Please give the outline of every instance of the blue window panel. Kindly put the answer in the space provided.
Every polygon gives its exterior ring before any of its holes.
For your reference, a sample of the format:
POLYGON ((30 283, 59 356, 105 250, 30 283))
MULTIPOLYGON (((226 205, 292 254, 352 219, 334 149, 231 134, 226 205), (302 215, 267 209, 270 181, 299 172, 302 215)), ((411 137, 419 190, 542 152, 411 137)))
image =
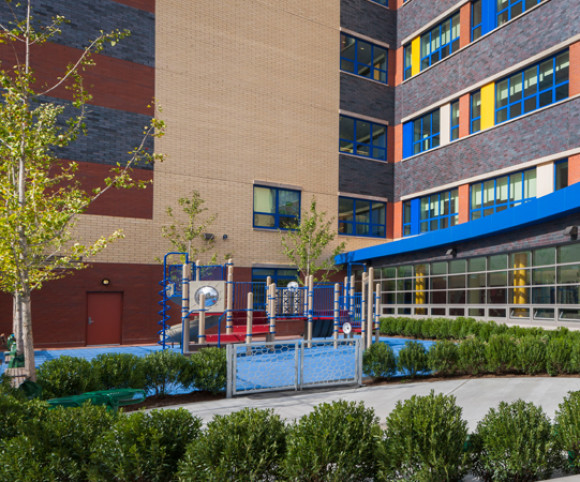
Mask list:
POLYGON ((497 27, 520 15, 527 10, 542 2, 544 0, 497 0, 497 27))
POLYGON ((379 237, 384 238, 386 235, 386 203, 361 199, 340 196, 339 202, 338 231, 340 235, 363 236, 368 237, 379 237))
POLYGON ((451 141, 455 140, 459 138, 459 100, 451 103, 450 110, 450 139, 451 141))
POLYGON ((480 132, 481 128, 481 91, 478 91, 471 94, 470 99, 470 133, 480 132))
POLYGON ((347 153, 379 160, 387 160, 387 126, 385 125, 341 115, 339 121, 339 151, 343 153, 347 153))
POLYGON ((421 59, 420 68, 422 70, 445 58, 455 51, 459 49, 460 26, 459 21, 459 12, 457 14, 449 18, 421 36, 420 45, 420 55, 421 59))
POLYGON ((437 109, 413 121, 412 140, 412 155, 414 155, 431 149, 440 146, 440 114, 439 109, 437 109))
POLYGON ((569 94, 569 52, 565 51, 529 67, 524 70, 511 75, 497 82, 495 95, 496 101, 495 118, 496 124, 512 119, 567 98, 569 94))
POLYGON ((419 217, 420 201, 419 197, 414 199, 408 200, 403 202, 403 227, 402 231, 403 237, 408 236, 415 235, 419 234, 419 217))
POLYGON ((475 183, 470 186, 470 219, 475 220, 512 207, 518 206, 535 198, 536 196, 536 169, 532 168, 524 171, 521 171, 475 183))
POLYGON ((483 35, 483 19, 482 0, 477 0, 471 3, 471 41, 475 41, 483 35))
POLYGON ((458 221, 458 189, 451 190, 424 196, 419 199, 419 232, 422 233, 444 229, 456 225, 458 221))
POLYGON ((564 188, 568 186, 568 159, 564 159, 554 163, 554 190, 556 191, 564 188))
POLYGON ((403 125, 403 158, 407 158, 413 156, 413 121, 409 121, 403 125))
POLYGON ((259 228, 288 230, 293 229, 300 223, 300 191, 254 185, 253 216, 253 226, 259 228))
POLYGON ((412 75, 412 51, 411 44, 409 44, 404 47, 404 64, 403 79, 405 80, 411 77, 412 75))
POLYGON ((347 34, 341 33, 341 44, 340 67, 342 71, 348 72, 363 77, 372 79, 382 83, 387 83, 387 66, 388 52, 386 48, 362 40, 347 34))

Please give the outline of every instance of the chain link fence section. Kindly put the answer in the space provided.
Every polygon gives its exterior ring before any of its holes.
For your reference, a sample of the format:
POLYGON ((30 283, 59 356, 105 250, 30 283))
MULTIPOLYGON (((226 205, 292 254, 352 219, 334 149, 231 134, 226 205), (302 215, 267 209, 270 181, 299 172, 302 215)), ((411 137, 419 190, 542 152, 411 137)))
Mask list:
POLYGON ((341 385, 362 385, 362 347, 360 339, 356 339, 328 340, 314 340, 310 349, 303 341, 281 342, 257 342, 249 344, 233 344, 227 346, 227 398, 242 394, 246 395, 254 393, 289 390, 301 390, 305 388, 325 387, 341 385))

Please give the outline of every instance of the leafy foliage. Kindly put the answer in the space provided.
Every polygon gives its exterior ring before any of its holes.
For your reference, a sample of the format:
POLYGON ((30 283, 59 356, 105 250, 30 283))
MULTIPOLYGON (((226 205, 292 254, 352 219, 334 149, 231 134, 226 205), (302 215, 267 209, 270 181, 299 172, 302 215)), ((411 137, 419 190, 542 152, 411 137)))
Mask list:
POLYGON ((143 358, 143 367, 145 375, 145 389, 158 396, 165 396, 171 386, 180 383, 183 379, 185 374, 189 372, 190 368, 188 359, 179 353, 169 350, 160 350, 149 354, 143 358))
POLYGON ((363 373, 379 378, 387 378, 395 375, 397 367, 397 361, 393 349, 386 343, 379 342, 371 345, 363 354, 363 373))
POLYGON ((534 375, 540 373, 544 373, 546 370, 546 344, 544 340, 537 336, 531 335, 526 335, 519 339, 517 346, 517 365, 519 370, 524 373, 530 375, 534 375))
POLYGON ((191 443, 179 465, 178 479, 184 481, 262 480, 275 480, 280 475, 286 447, 286 428, 283 421, 270 410, 262 410, 247 408, 226 416, 215 416, 202 435, 191 443))
POLYGON ((458 347, 454 342, 447 340, 440 342, 438 342, 431 346, 428 352, 428 364, 430 369, 438 375, 452 375, 458 371, 458 366, 459 354, 458 347))
POLYGON ((486 371, 486 361, 485 342, 477 338, 468 338, 460 343, 458 349, 458 367, 461 372, 471 375, 477 375, 486 371))
POLYGON ((580 472, 580 392, 569 392, 568 396, 559 405, 555 415, 555 437, 559 448, 569 452, 571 456, 570 460, 572 467, 576 473, 580 472))
POLYGON ((402 349, 398 352, 398 369, 412 378, 416 377, 418 373, 428 371, 429 368, 428 363, 428 357, 427 352, 423 344, 413 341, 407 341, 402 349))
POLYGON ((144 389, 146 382, 144 368, 143 359, 135 355, 124 353, 108 353, 101 354, 91 361, 91 364, 97 379, 98 390, 106 390, 120 388, 127 388, 144 389))
POLYGON ((563 336, 550 339, 548 342, 546 349, 546 370, 551 376, 572 373, 574 369, 572 359, 572 344, 568 337, 563 336))
POLYGON ((224 391, 226 387, 227 377, 227 371, 226 354, 225 349, 214 347, 205 348, 192 355, 190 359, 190 363, 193 376, 193 385, 199 390, 208 391, 215 394, 224 391))
POLYGON ((486 354, 487 370, 496 373, 507 373, 513 370, 517 365, 517 350, 515 342, 512 336, 505 334, 491 335, 486 346, 486 354))
POLYGON ((98 386, 98 380, 90 362, 82 358, 67 356, 62 356, 45 362, 38 368, 38 383, 42 386, 44 398, 50 398, 68 396, 81 394, 85 392, 95 390, 98 386))

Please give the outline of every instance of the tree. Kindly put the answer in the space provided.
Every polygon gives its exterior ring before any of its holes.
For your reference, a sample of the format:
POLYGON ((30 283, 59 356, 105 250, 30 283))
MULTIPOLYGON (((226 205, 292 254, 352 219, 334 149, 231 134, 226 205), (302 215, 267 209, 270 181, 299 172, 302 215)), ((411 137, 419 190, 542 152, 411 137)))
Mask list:
POLYGON ((76 177, 78 163, 60 161, 54 151, 67 146, 81 134, 85 134, 85 106, 92 98, 83 85, 83 72, 94 64, 93 54, 101 52, 106 45, 114 45, 129 33, 116 30, 109 33, 101 32, 49 87, 39 88, 30 63, 30 48, 41 46, 60 32, 66 20, 61 16, 54 17, 50 24, 36 29, 31 24, 31 1, 27 0, 23 5, 14 4, 15 9, 24 8, 23 19, 16 16, 9 24, 0 24, 0 43, 9 44, 16 53, 16 66, 0 71, 0 289, 13 295, 13 328, 16 339, 18 354, 24 354, 25 369, 29 378, 35 381, 34 356, 31 311, 31 293, 48 281, 60 278, 74 270, 86 267, 85 260, 101 251, 111 242, 123 236, 120 230, 88 243, 75 238, 74 228, 80 217, 95 200, 112 188, 146 187, 144 183, 133 180, 130 171, 135 164, 163 160, 161 155, 148 153, 144 145, 147 138, 161 136, 164 128, 163 122, 153 119, 150 125, 145 127, 141 143, 129 153, 128 160, 113 167, 102 186, 89 192, 82 187, 76 177), (64 86, 69 90, 73 99, 66 111, 64 106, 45 101, 55 89, 64 86))
POLYGON ((344 250, 346 244, 342 242, 334 248, 329 256, 325 256, 326 250, 336 237, 336 233, 333 229, 334 217, 326 221, 326 212, 318 212, 316 199, 312 198, 309 211, 301 215, 300 223, 296 225, 294 229, 289 230, 283 234, 281 241, 283 253, 298 267, 299 281, 303 282, 308 275, 313 275, 315 281, 327 281, 330 274, 340 269, 334 262, 334 258, 344 250))

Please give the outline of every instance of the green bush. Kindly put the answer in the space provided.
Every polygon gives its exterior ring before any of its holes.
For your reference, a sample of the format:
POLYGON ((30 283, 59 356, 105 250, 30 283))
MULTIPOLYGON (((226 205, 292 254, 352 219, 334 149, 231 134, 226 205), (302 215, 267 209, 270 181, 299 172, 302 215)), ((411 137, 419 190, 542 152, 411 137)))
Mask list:
POLYGON ((577 473, 580 472, 580 392, 569 392, 568 396, 560 403, 555 415, 555 436, 558 447, 562 450, 569 452, 571 468, 577 473))
POLYGON ((166 396, 167 392, 172 386, 180 384, 183 378, 184 374, 191 370, 189 359, 181 354, 170 350, 160 350, 149 354, 143 358, 143 368, 146 382, 145 387, 148 392, 152 392, 157 396, 166 396))
POLYGON ((103 407, 86 405, 78 408, 66 408, 60 407, 42 413, 42 416, 29 419, 26 424, 19 424, 19 435, 3 442, 0 452, 0 480, 41 480, 68 481, 87 480, 89 469, 92 444, 108 430, 116 417, 115 413, 109 412, 103 407))
POLYGON ((566 336, 562 336, 560 337, 552 337, 548 342, 546 349, 546 370, 551 376, 571 373, 573 372, 572 351, 572 345, 566 336))
POLYGON ((185 481, 264 480, 277 480, 282 469, 286 445, 286 428, 281 418, 270 410, 262 410, 247 408, 226 416, 215 416, 201 436, 188 445, 185 455, 179 464, 177 473, 179 480, 185 481))
POLYGON ((143 359, 135 355, 123 353, 108 353, 99 355, 91 361, 92 366, 95 371, 95 375, 98 381, 98 390, 104 390, 123 388, 143 389, 146 384, 144 369, 143 359))
POLYGON ((371 345, 363 354, 363 373, 379 378, 386 378, 394 376, 396 374, 397 364, 396 357, 392 348, 386 343, 379 342, 371 345))
POLYGON ((431 346, 428 352, 428 366, 433 372, 439 375, 452 375, 458 371, 459 352, 458 347, 454 342, 447 340, 438 342, 431 346))
POLYGON ((424 372, 428 370, 428 359, 427 352, 423 344, 415 341, 407 341, 402 349, 398 352, 398 369, 413 379, 420 372, 424 372))
POLYGON ((325 403, 316 406, 310 414, 302 417, 290 430, 287 438, 286 475, 289 480, 298 481, 349 481, 372 480, 376 473, 376 452, 381 431, 373 410, 360 403, 337 401, 331 404, 325 403))
POLYGON ((504 334, 495 334, 490 336, 489 340, 486 346, 486 358, 487 370, 490 372, 499 374, 512 372, 517 365, 517 351, 515 341, 510 335, 504 334))
POLYGON ((471 375, 477 375, 486 372, 486 346, 484 342, 476 338, 468 338, 461 342, 458 347, 458 368, 460 372, 471 375))
POLYGON ((381 334, 387 335, 391 336, 397 334, 396 329, 396 318, 392 317, 385 317, 380 319, 380 330, 381 334))
POLYGON ((0 440, 11 438, 17 436, 21 431, 31 420, 42 419, 48 409, 46 402, 34 401, 26 401, 7 394, 2 394, 0 397, 0 440))
POLYGON ((95 390, 98 386, 96 374, 90 362, 82 358, 67 356, 61 356, 55 359, 44 362, 37 370, 37 376, 38 384, 42 386, 43 399, 76 395, 95 390))
POLYGON ((533 375, 546 372, 546 345, 545 341, 535 335, 526 335, 518 339, 516 354, 517 354, 517 367, 519 371, 528 375, 533 375))
POLYGON ((117 481, 130 482, 139 480, 155 482, 174 480, 179 460, 183 457, 188 443, 196 439, 201 433, 201 420, 184 409, 176 410, 155 410, 149 413, 139 412, 120 417, 107 433, 92 446, 90 481, 117 481))
POLYGON ((548 479, 553 471, 562 464, 562 456, 551 434, 552 429, 549 419, 541 409, 533 404, 519 400, 511 404, 502 402, 497 410, 492 408, 479 424, 473 437, 474 473, 486 480, 497 482, 509 482, 516 481, 523 482, 548 479))
POLYGON ((460 481, 470 467, 469 456, 463 451, 467 438, 467 422, 461 418, 461 408, 456 405, 455 397, 441 394, 435 395, 433 389, 428 396, 413 396, 404 402, 398 401, 394 410, 387 416, 384 442, 379 460, 380 476, 381 480, 450 481, 460 481))
POLYGON ((227 379, 227 372, 226 353, 224 349, 213 347, 205 348, 196 353, 191 356, 190 361, 193 377, 192 382, 196 389, 214 393, 218 393, 225 390, 227 379))

